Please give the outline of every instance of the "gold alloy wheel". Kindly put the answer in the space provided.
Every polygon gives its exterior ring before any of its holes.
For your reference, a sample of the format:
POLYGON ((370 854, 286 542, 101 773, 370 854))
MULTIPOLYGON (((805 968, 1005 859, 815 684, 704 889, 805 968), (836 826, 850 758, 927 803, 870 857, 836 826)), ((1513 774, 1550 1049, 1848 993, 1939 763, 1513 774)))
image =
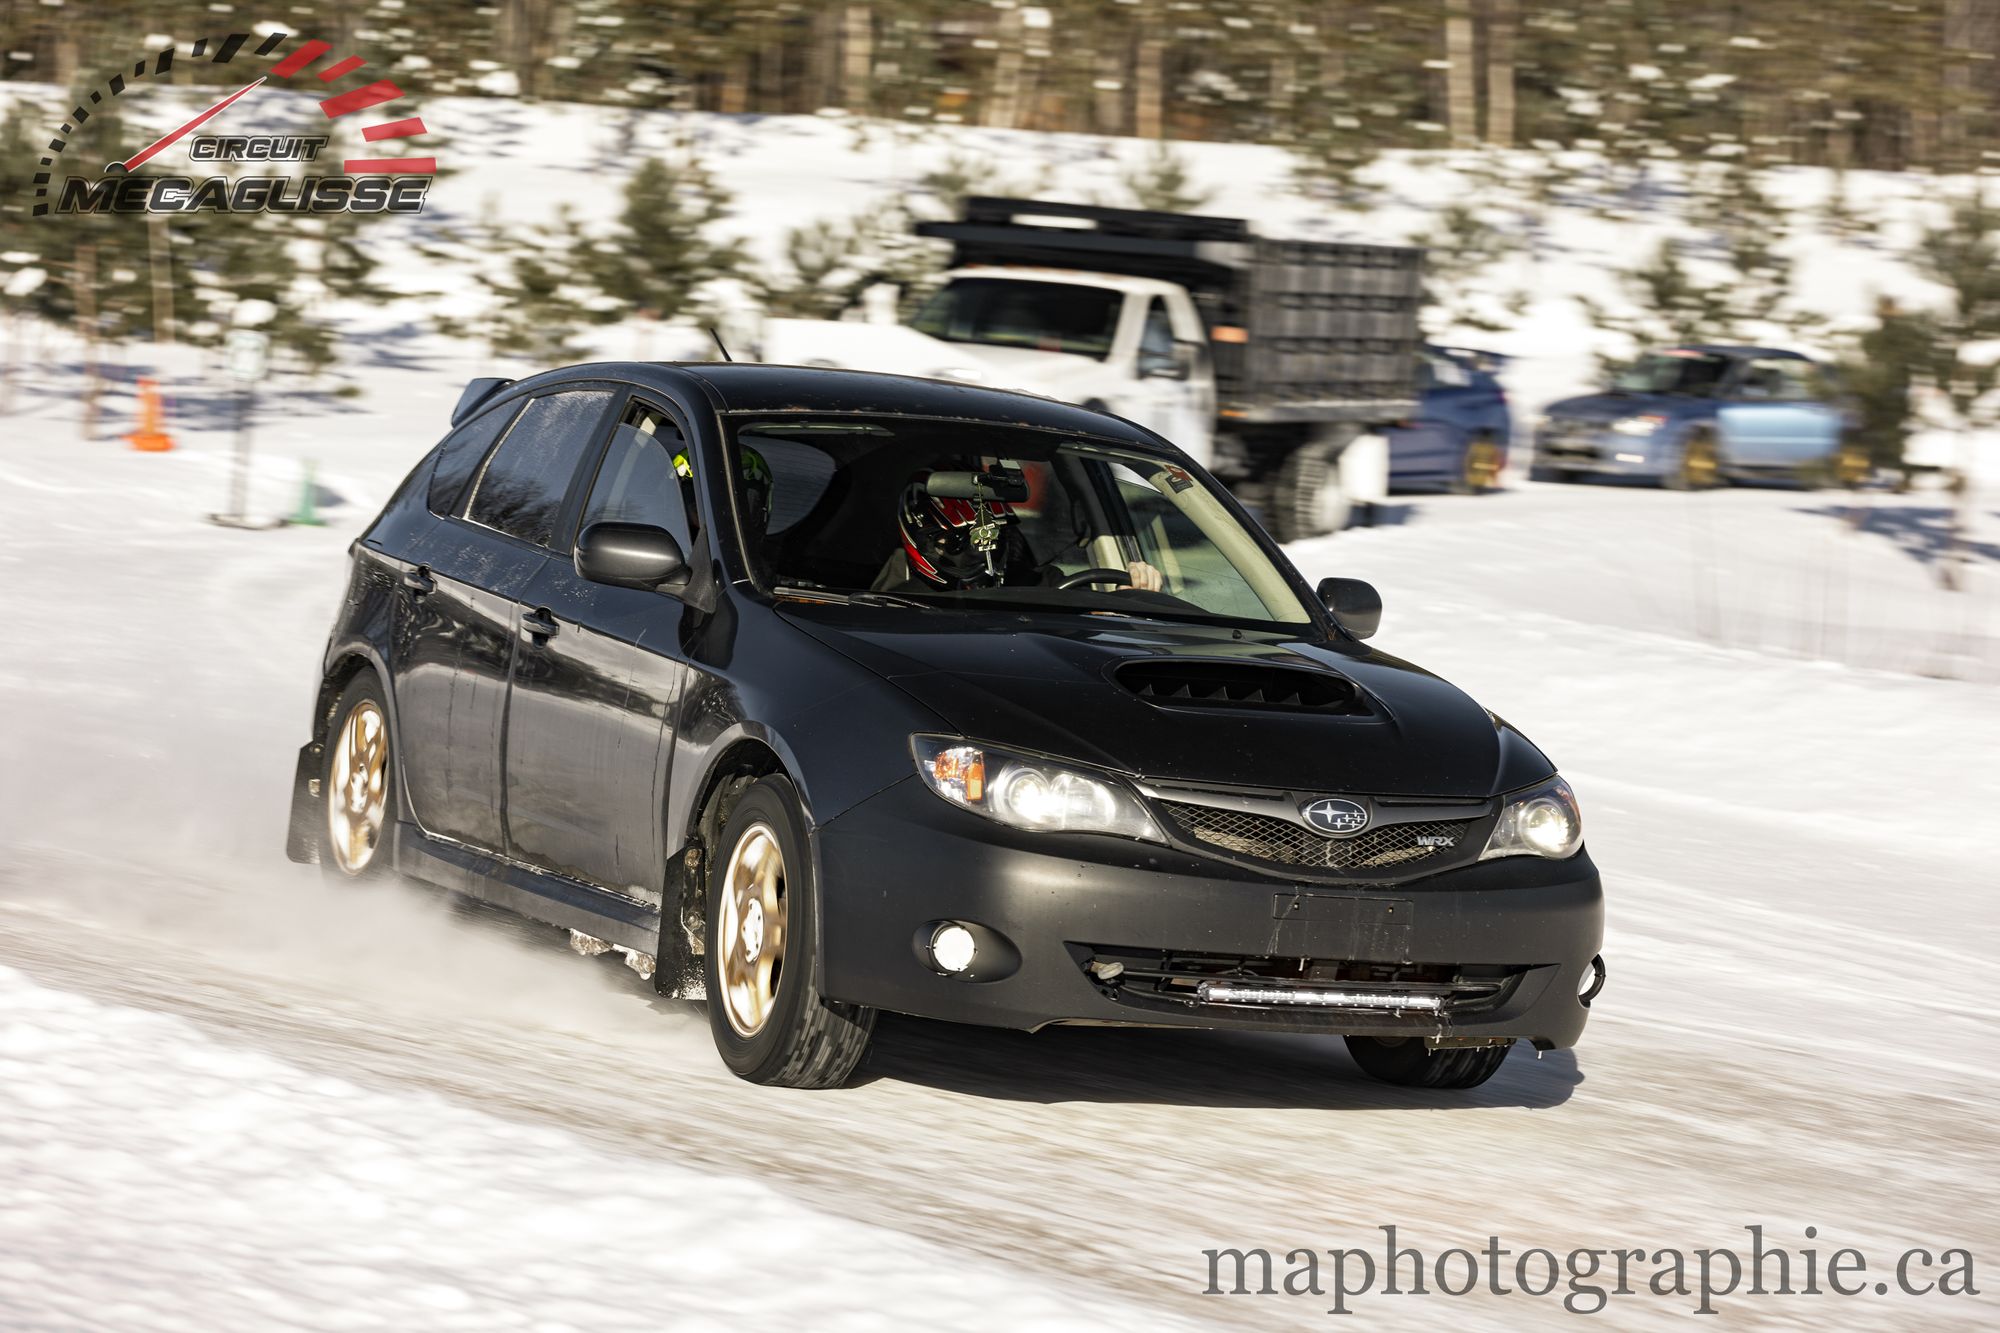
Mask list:
POLYGON ((775 1002, 783 967, 787 920, 786 879, 782 853, 773 830, 761 821, 747 829, 736 844, 724 875, 715 942, 721 954, 718 967, 723 1011, 733 1031, 740 1037, 754 1037, 764 1028, 775 1002))
POLYGON ((357 702, 346 717, 335 740, 326 796, 329 842, 336 864, 346 873, 357 876, 368 868, 380 843, 385 820, 389 742, 385 716, 377 703, 365 698, 357 702))
POLYGON ((1688 489, 1707 489, 1715 485, 1719 474, 1714 442, 1707 437, 1697 436, 1689 441, 1685 448, 1683 464, 1683 478, 1688 489))
POLYGON ((1486 439, 1475 439, 1468 445, 1464 465, 1464 481, 1468 489, 1477 492, 1491 489, 1497 485, 1500 471, 1500 455, 1498 447, 1493 441, 1486 439))

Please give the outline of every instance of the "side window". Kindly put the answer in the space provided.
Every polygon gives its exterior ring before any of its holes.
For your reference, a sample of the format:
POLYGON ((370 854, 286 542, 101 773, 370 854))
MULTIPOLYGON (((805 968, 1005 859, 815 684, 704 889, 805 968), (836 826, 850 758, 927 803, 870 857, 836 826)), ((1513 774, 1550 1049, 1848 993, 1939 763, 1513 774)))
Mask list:
POLYGON ((1819 396, 1813 366, 1807 361, 1785 358, 1752 361, 1746 368, 1739 392, 1742 398, 1766 401, 1809 401, 1819 396))
POLYGON ((465 512, 470 521, 540 545, 549 545, 571 479, 613 394, 608 390, 590 390, 559 393, 531 400, 474 479, 465 512))
POLYGON ((518 403, 511 403, 486 411, 460 426, 439 446, 426 501, 432 513, 448 517, 458 514, 467 486, 480 464, 514 418, 518 403))
POLYGON ((662 410, 635 400, 618 425, 587 500, 581 522, 583 528, 598 522, 638 523, 666 529, 690 549, 701 528, 694 497, 694 482, 684 437, 662 410))
POLYGON ((1138 371, 1141 376, 1172 369, 1174 365, 1174 339, 1171 321, 1162 298, 1155 297, 1149 303, 1142 332, 1138 355, 1138 371))

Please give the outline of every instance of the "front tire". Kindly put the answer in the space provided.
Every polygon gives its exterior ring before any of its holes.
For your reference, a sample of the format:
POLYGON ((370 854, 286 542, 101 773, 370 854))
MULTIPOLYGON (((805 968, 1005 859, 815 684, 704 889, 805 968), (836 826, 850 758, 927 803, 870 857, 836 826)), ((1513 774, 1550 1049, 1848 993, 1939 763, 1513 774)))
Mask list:
POLYGON ((1281 543, 1328 535, 1346 526, 1352 507, 1342 485, 1338 468, 1325 445, 1307 443, 1299 446, 1287 457, 1278 474, 1270 507, 1276 536, 1281 543))
POLYGON ((875 1020, 875 1010, 826 999, 819 991, 816 972, 819 900, 814 887, 803 813, 790 781, 772 774, 746 788, 731 811, 710 866, 704 963, 708 1016, 717 1050, 730 1070, 750 1082, 800 1088, 834 1088, 844 1083, 863 1059, 875 1020))
POLYGON ((380 682, 371 670, 363 669, 351 680, 336 703, 326 741, 321 783, 321 869, 332 879, 349 882, 383 879, 393 874, 394 788, 395 766, 386 706, 380 682))
POLYGON ((1512 1045, 1452 1048, 1431 1050, 1421 1038, 1388 1038, 1349 1036, 1345 1038, 1351 1057, 1367 1073, 1378 1080, 1399 1086, 1456 1090, 1470 1089, 1485 1083, 1499 1070, 1512 1045))

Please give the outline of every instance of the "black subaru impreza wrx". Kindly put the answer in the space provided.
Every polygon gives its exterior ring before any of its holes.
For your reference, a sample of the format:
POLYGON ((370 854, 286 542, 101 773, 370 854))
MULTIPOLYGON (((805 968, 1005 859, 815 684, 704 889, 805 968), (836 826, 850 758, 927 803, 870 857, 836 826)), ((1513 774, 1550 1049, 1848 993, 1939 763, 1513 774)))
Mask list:
POLYGON ((720 1055, 743 1078, 792 1086, 838 1086, 857 1067, 879 1010, 1026 1029, 1080 1023, 1342 1034, 1362 1069, 1395 1083, 1465 1089, 1490 1078, 1516 1039, 1546 1050, 1575 1043, 1603 976, 1601 891, 1570 788, 1525 737, 1440 678, 1364 645, 1381 613, 1367 584, 1327 578, 1315 592, 1232 498, 1171 444, 1133 423, 1037 398, 901 377, 767 366, 611 363, 471 384, 435 446, 358 541, 296 775, 289 854, 351 879, 401 872, 567 929, 585 953, 615 948, 665 993, 705 1000, 720 1055))

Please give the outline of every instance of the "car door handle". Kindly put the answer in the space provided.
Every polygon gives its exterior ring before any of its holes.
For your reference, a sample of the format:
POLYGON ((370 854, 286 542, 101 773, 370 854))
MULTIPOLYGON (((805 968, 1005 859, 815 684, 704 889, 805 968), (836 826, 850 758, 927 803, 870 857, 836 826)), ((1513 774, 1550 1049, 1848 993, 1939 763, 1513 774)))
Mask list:
POLYGON ((426 567, 419 566, 402 573, 401 580, 403 587, 420 597, 434 591, 437 585, 426 567))
POLYGON ((521 628, 532 637, 539 640, 552 637, 559 632, 559 624, 545 608, 522 612, 520 619, 521 628))

